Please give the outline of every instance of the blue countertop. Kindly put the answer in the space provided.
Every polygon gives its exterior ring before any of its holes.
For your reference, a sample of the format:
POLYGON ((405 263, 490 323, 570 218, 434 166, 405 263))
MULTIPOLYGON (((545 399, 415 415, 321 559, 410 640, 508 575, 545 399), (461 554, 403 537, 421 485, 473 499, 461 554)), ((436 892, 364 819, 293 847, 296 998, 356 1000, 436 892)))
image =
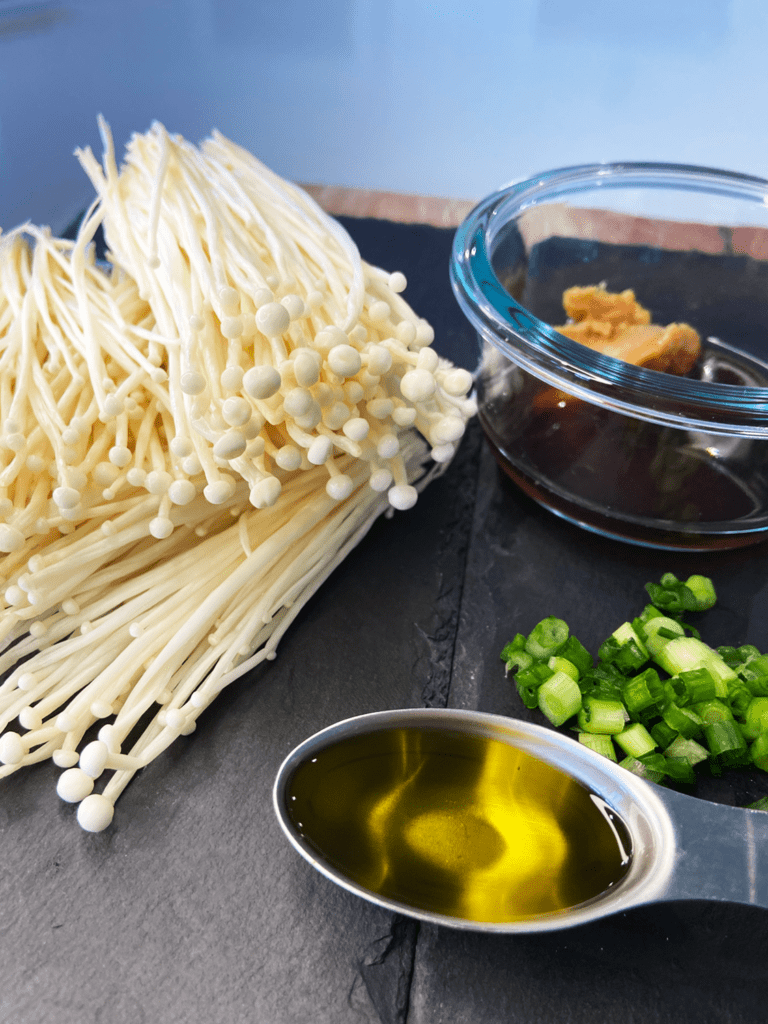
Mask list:
POLYGON ((475 199, 512 180, 568 164, 609 160, 658 160, 716 166, 761 175, 768 175, 768 137, 763 120, 768 98, 764 59, 768 37, 768 6, 760 0, 647 0, 640 6, 604 0, 492 0, 476 4, 436 3, 431 0, 285 0, 280 5, 248 0, 134 0, 130 5, 108 0, 0 0, 0 224, 6 230, 27 219, 61 230, 91 196, 90 187, 72 154, 77 145, 100 149, 95 115, 102 113, 111 124, 119 151, 133 131, 144 131, 154 118, 195 142, 217 128, 253 152, 280 174, 299 181, 475 199))

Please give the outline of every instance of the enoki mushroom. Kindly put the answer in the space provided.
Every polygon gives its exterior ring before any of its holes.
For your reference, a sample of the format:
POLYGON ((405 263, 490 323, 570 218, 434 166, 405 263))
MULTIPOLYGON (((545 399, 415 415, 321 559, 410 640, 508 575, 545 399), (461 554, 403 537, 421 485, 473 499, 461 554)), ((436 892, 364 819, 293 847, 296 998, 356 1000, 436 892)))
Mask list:
POLYGON ((347 233, 306 195, 218 134, 197 149, 158 125, 132 140, 119 170, 108 128, 100 121, 105 148, 101 166, 88 149, 78 155, 98 194, 73 243, 27 224, 7 234, 0 245, 0 508, 1 594, 0 776, 49 758, 63 770, 56 789, 64 800, 78 803, 78 822, 95 832, 111 823, 116 799, 133 776, 194 724, 223 687, 275 653, 279 640, 304 604, 383 512, 412 507, 421 488, 450 462, 473 409, 470 375, 436 356, 432 330, 403 300, 404 277, 365 264, 347 233), (95 261, 92 239, 102 224, 109 249, 106 263, 95 261))

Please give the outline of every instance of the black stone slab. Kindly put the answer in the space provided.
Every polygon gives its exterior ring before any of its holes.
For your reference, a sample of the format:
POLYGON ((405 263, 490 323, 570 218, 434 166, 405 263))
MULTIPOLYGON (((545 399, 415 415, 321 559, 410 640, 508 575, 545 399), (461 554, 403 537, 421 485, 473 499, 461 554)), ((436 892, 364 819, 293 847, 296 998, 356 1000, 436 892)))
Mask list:
MULTIPOLYGON (((572 930, 549 935, 490 938, 423 926, 419 931, 408 1024, 511 1021, 580 1024, 624 1020, 639 1024, 684 1024, 703 1021, 758 1022, 765 1020, 768 974, 763 951, 768 932, 768 913, 748 907, 694 903, 647 907, 572 930)), ((712 576, 719 594, 719 605, 700 620, 712 644, 753 641, 765 647, 768 595, 765 545, 732 553, 680 555, 627 546, 589 534, 547 513, 518 492, 497 467, 490 453, 483 449, 476 506, 466 572, 449 704, 541 722, 539 712, 526 710, 499 664, 499 650, 518 631, 526 633, 544 616, 554 614, 567 620, 574 632, 593 653, 614 625, 637 614, 645 602, 644 583, 671 569, 683 577, 698 571, 712 576)), ((765 773, 741 771, 714 778, 703 775, 695 790, 700 797, 742 807, 768 791, 765 773)))
MULTIPOLYGON (((647 908, 568 932, 509 939, 428 927, 369 905, 318 876, 283 840, 271 808, 271 785, 282 758, 306 735, 349 715, 392 707, 448 704, 528 717, 505 678, 497 653, 510 632, 528 629, 547 613, 561 614, 589 647, 603 639, 606 627, 637 610, 643 583, 666 569, 706 572, 715 578, 721 603, 707 618, 707 635, 714 643, 744 639, 767 648, 768 554, 764 547, 714 557, 665 555, 601 540, 565 524, 522 497, 497 470, 474 426, 447 474, 432 485, 413 510, 379 522, 304 610, 281 644, 277 659, 230 687, 203 716, 194 735, 181 739, 134 780, 119 801, 113 828, 96 836, 83 833, 55 793, 56 769, 43 764, 0 783, 0 1024, 360 1024, 475 1024, 624 1021, 639 1024, 704 1021, 763 1022, 768 983, 764 954, 768 913, 748 908, 691 904, 647 908)), ((365 258, 410 277, 406 298, 437 327, 438 348, 465 366, 474 362, 474 340, 452 298, 446 273, 451 231, 347 220, 365 258)), ((762 779, 724 780, 707 797, 740 804, 767 790, 762 779)))

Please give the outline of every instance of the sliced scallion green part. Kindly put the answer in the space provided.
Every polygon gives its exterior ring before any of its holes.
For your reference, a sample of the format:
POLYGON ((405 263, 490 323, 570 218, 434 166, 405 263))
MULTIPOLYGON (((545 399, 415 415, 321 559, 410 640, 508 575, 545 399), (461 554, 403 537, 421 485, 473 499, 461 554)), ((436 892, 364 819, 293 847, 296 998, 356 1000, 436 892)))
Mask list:
POLYGON ((606 734, 599 734, 587 732, 579 732, 578 739, 580 743, 615 762, 617 761, 616 751, 610 735, 606 734))
POLYGON ((716 648, 717 652, 723 659, 729 667, 736 669, 744 664, 746 659, 740 655, 739 650, 732 646, 723 645, 716 648))
POLYGON ((614 736, 614 741, 629 755, 638 758, 655 750, 657 745, 655 741, 646 728, 639 722, 634 722, 627 726, 619 733, 614 736))
POLYGON ((530 709, 538 708, 538 693, 539 685, 533 685, 522 682, 518 676, 515 680, 515 685, 518 693, 525 706, 530 709))
POLYGON ((564 672, 576 681, 578 681, 580 676, 579 670, 575 664, 566 658, 560 655, 556 655, 549 658, 547 665, 553 672, 558 671, 564 672))
POLYGON ((689 739, 700 735, 704 724, 703 719, 690 708, 681 708, 673 702, 669 702, 662 710, 663 721, 672 729, 683 736, 689 739))
POLYGON ((750 746, 749 751, 751 762, 758 768, 764 771, 768 771, 768 732, 762 732, 754 741, 750 746))
POLYGON ((752 694, 758 696, 768 696, 768 655, 758 653, 749 657, 736 667, 739 677, 747 686, 752 694))
POLYGON ((578 684, 569 676, 562 672, 557 672, 539 686, 538 695, 538 707, 554 726, 561 726, 569 719, 579 712, 582 702, 582 696, 578 684))
POLYGON ((640 616, 617 627, 600 648, 597 663, 562 619, 551 616, 539 623, 527 637, 519 633, 503 648, 502 657, 527 708, 538 707, 554 726, 562 726, 577 716, 580 742, 615 760, 617 746, 626 754, 621 764, 647 778, 692 782, 694 766, 708 760, 713 772, 751 762, 768 772, 768 655, 751 644, 714 649, 705 644, 691 624, 682 622, 682 612, 705 610, 715 604, 715 588, 707 577, 692 575, 684 583, 671 573, 647 588, 655 604, 646 605, 640 616), (668 677, 661 677, 655 667, 642 668, 649 654, 668 677))
POLYGON ((625 675, 633 674, 639 671, 648 660, 649 654, 643 642, 630 622, 625 622, 616 629, 599 648, 598 655, 599 659, 608 664, 613 664, 625 675))
POLYGON ((692 710, 697 714, 703 723, 707 724, 718 721, 733 721, 733 715, 731 711, 724 702, 716 698, 690 706, 692 710))
POLYGON ((706 761, 709 756, 709 752, 699 743, 694 739, 687 738, 683 736, 678 736, 668 745, 664 752, 666 757, 672 757, 685 760, 692 765, 706 761))
POLYGON ((679 733, 662 720, 653 724, 649 731, 652 737, 660 748, 665 749, 679 737, 679 733))
POLYGON ((621 688, 623 700, 630 714, 637 714, 655 705, 662 698, 662 687, 657 670, 649 668, 622 683, 621 688))
POLYGON ((716 592, 712 581, 710 578, 700 575, 691 575, 685 582, 685 586, 693 593, 697 603, 697 607, 691 610, 701 611, 711 609, 716 603, 716 592))
POLYGON ((670 778, 674 781, 692 785, 696 781, 692 765, 684 759, 666 756, 659 753, 650 753, 639 759, 650 769, 670 778))
POLYGON ((622 701, 622 686, 625 676, 613 665, 599 662, 593 669, 583 675, 580 681, 580 685, 584 694, 598 696, 605 699, 622 701))
POLYGON ((553 670, 545 663, 539 662, 533 664, 529 667, 520 671, 516 674, 516 679, 524 684, 537 687, 553 675, 553 670))
POLYGON ((563 620, 553 616, 549 616, 537 624, 526 639, 525 649, 536 661, 545 660, 557 653, 567 640, 569 635, 569 628, 563 620))
POLYGON ((510 642, 505 645, 501 652, 500 658, 506 663, 507 672, 511 673, 519 670, 528 668, 533 662, 533 656, 526 651, 525 647, 526 637, 522 634, 518 633, 510 642))
POLYGON ((652 583, 646 584, 646 590, 655 606, 673 616, 678 616, 687 611, 702 611, 713 607, 716 602, 716 594, 711 580, 704 576, 692 575, 684 583, 671 573, 665 573, 658 584, 652 583))
POLYGON ((728 765, 746 763, 748 758, 746 741, 735 721, 712 721, 704 725, 703 735, 711 754, 719 763, 728 765))
POLYGON ((729 686, 728 695, 728 701, 735 718, 739 720, 743 720, 747 710, 753 699, 753 694, 746 684, 738 679, 729 686))
POLYGON ((660 782, 664 776, 662 772, 653 770, 646 765, 638 758, 632 755, 628 755, 619 762, 620 766, 625 768, 641 778, 654 782, 660 782))
POLYGON ((591 669, 594 664, 594 660, 591 654, 575 636, 570 635, 559 651, 560 656, 568 660, 577 667, 580 675, 582 675, 591 669))
POLYGON ((715 681, 708 669, 703 667, 697 669, 680 672, 677 677, 682 684, 684 689, 686 703, 691 704, 702 702, 717 697, 717 689, 715 681))
POLYGON ((518 693, 526 706, 532 709, 538 706, 538 690, 542 683, 553 676, 553 672, 546 663, 538 662, 518 672, 515 677, 515 683, 518 693))
POLYGON ((673 639, 685 636, 683 626, 675 620, 663 615, 660 615, 649 620, 644 626, 643 633, 645 640, 645 645, 651 657, 656 661, 663 648, 673 639))
POLYGON ((578 715, 578 725, 581 730, 588 733, 612 735, 620 732, 624 729, 629 718, 626 708, 620 701, 602 699, 595 696, 586 696, 583 701, 582 707, 578 715))
POLYGON ((655 661, 672 676, 685 672, 706 667, 714 679, 716 688, 716 696, 723 698, 727 697, 729 684, 737 679, 736 672, 730 668, 715 650, 696 638, 684 636, 669 640, 653 657, 655 661))
POLYGON ((744 717, 744 722, 742 729, 745 738, 753 740, 757 738, 762 732, 768 732, 768 697, 760 696, 753 698, 746 710, 744 717))
POLYGON ((740 657, 744 663, 747 663, 754 658, 760 657, 764 657, 756 646, 747 644, 741 646, 737 649, 740 657))

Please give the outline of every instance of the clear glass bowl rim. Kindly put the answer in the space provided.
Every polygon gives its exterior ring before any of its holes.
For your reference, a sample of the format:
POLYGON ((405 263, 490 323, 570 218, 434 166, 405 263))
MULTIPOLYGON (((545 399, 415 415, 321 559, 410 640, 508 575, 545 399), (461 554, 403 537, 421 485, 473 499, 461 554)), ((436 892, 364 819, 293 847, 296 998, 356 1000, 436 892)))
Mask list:
POLYGON ((739 173, 689 165, 645 162, 584 164, 552 170, 500 189, 479 202, 458 228, 454 236, 450 268, 451 285, 459 305, 481 339, 491 343, 511 361, 549 384, 590 402, 649 422, 726 435, 768 437, 768 388, 708 383, 638 367, 599 353, 560 334, 516 302, 499 281, 492 264, 494 243, 508 222, 526 209, 565 195, 593 189, 646 188, 703 192, 768 206, 768 180, 739 173))

